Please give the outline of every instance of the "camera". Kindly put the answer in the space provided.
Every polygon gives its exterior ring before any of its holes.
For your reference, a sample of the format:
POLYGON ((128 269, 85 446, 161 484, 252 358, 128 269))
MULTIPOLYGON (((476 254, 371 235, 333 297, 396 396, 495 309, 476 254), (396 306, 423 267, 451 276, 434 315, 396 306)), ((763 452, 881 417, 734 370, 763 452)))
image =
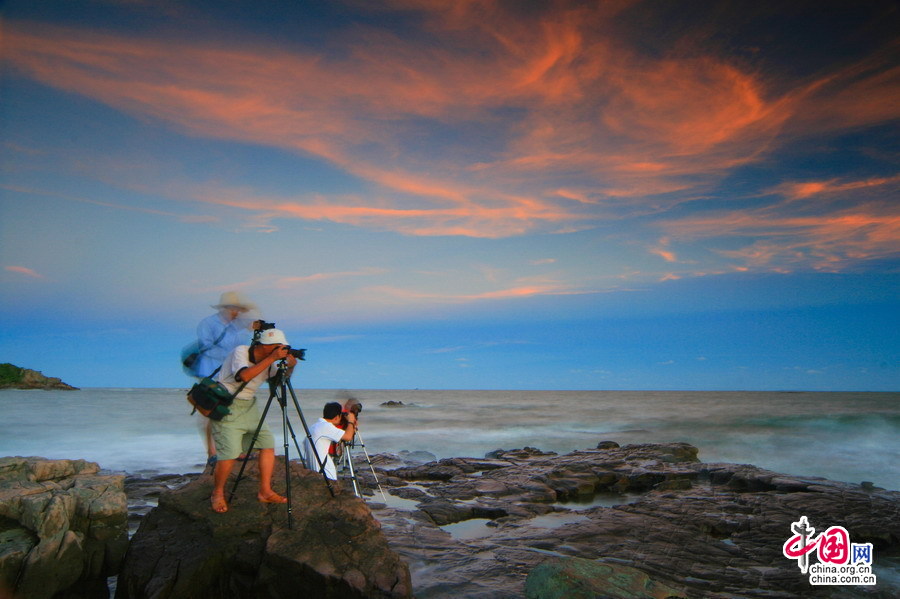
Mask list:
POLYGON ((298 360, 305 360, 306 349, 294 349, 289 346, 285 346, 285 349, 287 349, 289 354, 298 360))
POLYGON ((340 428, 347 429, 348 421, 346 414, 351 411, 358 420, 362 408, 362 404, 354 398, 350 398, 343 406, 343 410, 341 414, 340 428))

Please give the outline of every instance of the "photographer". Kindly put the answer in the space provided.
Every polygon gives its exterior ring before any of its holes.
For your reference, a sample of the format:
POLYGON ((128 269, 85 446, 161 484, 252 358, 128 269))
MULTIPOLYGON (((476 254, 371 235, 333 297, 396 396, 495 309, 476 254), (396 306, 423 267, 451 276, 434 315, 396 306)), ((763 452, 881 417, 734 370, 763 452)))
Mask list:
POLYGON ((304 447, 304 462, 307 468, 316 472, 320 472, 320 466, 317 462, 317 458, 324 461, 325 473, 330 480, 337 480, 336 468, 329 451, 332 442, 351 441, 356 433, 357 428, 356 415, 353 411, 344 412, 340 403, 331 402, 326 404, 323 409, 323 416, 310 429, 310 434, 314 442, 315 450, 314 454, 307 438, 304 447), (346 430, 337 427, 342 423, 342 418, 346 419, 346 430))
POLYGON ((221 294, 219 304, 212 306, 218 312, 201 320, 197 328, 197 335, 200 351, 193 369, 198 378, 210 376, 216 368, 220 367, 227 356, 237 346, 246 343, 250 336, 249 329, 255 329, 258 315, 256 304, 239 292, 229 291, 221 294))
MULTIPOLYGON (((224 514, 228 509, 224 493, 225 485, 236 459, 248 449, 261 419, 256 403, 255 392, 262 383, 278 374, 278 361, 284 360, 287 367, 286 376, 290 374, 297 361, 291 351, 283 332, 274 328, 261 331, 250 346, 240 345, 227 356, 218 375, 218 381, 233 393, 245 382, 244 388, 238 393, 230 407, 231 413, 219 421, 212 421, 212 432, 218 456, 214 471, 214 487, 211 497, 212 510, 224 514)), ((259 448, 259 480, 258 501, 265 503, 286 503, 287 499, 271 489, 271 480, 274 467, 274 437, 264 422, 254 447, 259 448)))
MULTIPOLYGON (((256 304, 239 292, 228 291, 221 294, 219 304, 212 306, 218 312, 201 320, 197 327, 198 351, 197 360, 190 366, 198 379, 211 376, 235 347, 246 343, 249 338, 249 330, 258 328, 258 312, 256 304)), ((217 458, 209 420, 202 417, 198 423, 202 427, 207 453, 207 466, 214 466, 217 458)))

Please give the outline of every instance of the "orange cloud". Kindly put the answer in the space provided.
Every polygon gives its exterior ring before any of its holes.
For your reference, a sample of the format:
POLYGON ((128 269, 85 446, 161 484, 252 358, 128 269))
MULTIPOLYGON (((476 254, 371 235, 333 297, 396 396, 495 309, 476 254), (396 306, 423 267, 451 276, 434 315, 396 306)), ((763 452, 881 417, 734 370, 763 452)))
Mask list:
POLYGON ((864 261, 900 257, 900 206, 890 198, 897 197, 899 177, 854 181, 829 181, 780 185, 776 190, 786 197, 785 201, 753 210, 733 211, 665 222, 661 225, 673 239, 682 242, 701 239, 728 238, 732 243, 740 238, 747 242, 743 247, 716 252, 748 267, 763 268, 779 271, 801 268, 835 272, 852 268, 864 261), (867 197, 874 188, 882 188, 887 199, 867 197), (818 201, 820 195, 834 194, 830 202, 818 201))
POLYGON ((677 257, 673 252, 660 248, 651 248, 650 253, 657 255, 661 257, 668 262, 677 262, 677 257))
MULTIPOLYGON (((561 2, 546 10, 519 11, 502 3, 397 0, 364 9, 416 11, 434 44, 362 24, 333 34, 329 47, 277 46, 239 40, 225 45, 201 38, 165 39, 107 34, 91 29, 57 28, 6 20, 3 57, 19 72, 50 86, 90 98, 142 119, 156 119, 187 134, 275 147, 322 159, 360 183, 357 195, 325 196, 308 189, 291 197, 274 197, 251 190, 222 189, 171 195, 246 210, 260 229, 271 230, 275 218, 324 220, 415 235, 513 236, 535 231, 555 232, 581 230, 601 221, 661 212, 705 192, 736 167, 759 159, 780 145, 821 129, 823 118, 829 128, 868 126, 897 117, 898 70, 889 68, 890 55, 880 55, 789 85, 779 81, 779 93, 767 75, 698 45, 681 45, 677 54, 654 56, 618 33, 617 19, 630 2, 604 2, 593 6, 561 2)), ((784 191, 799 199, 830 191, 828 181, 784 191)))
POLYGON ((796 183, 784 183, 770 190, 769 193, 776 193, 792 199, 804 199, 815 195, 839 193, 891 185, 900 182, 900 175, 892 177, 880 177, 857 181, 842 182, 836 178, 824 181, 815 181, 796 183))

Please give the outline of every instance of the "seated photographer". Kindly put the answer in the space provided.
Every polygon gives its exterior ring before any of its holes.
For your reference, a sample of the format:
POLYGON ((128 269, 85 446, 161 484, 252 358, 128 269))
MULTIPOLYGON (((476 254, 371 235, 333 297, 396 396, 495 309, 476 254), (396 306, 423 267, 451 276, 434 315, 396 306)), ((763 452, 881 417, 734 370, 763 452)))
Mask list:
POLYGON ((321 472, 321 467, 317 462, 317 458, 324 463, 325 475, 332 480, 337 480, 336 468, 332 458, 328 453, 332 442, 351 441, 355 435, 357 428, 356 415, 353 411, 344 412, 340 403, 336 402, 326 403, 323 409, 323 415, 310 429, 310 435, 314 441, 315 453, 313 452, 307 437, 304 446, 304 462, 307 468, 316 472, 321 472), (346 429, 342 430, 338 425, 342 424, 342 418, 346 419, 346 429))
MULTIPOLYGON (((212 432, 218 457, 213 474, 214 478, 214 487, 211 497, 212 510, 224 514, 228 509, 224 492, 226 482, 236 459, 248 450, 261 417, 256 404, 255 392, 262 383, 278 374, 278 361, 285 360, 288 377, 296 363, 282 331, 271 328, 261 332, 258 338, 250 346, 240 345, 227 356, 217 377, 219 382, 234 393, 242 384, 246 383, 230 407, 231 413, 221 420, 212 422, 212 432)), ((266 503, 286 503, 287 499, 270 488, 274 464, 274 437, 264 422, 254 447, 259 449, 259 480, 258 501, 266 503)))

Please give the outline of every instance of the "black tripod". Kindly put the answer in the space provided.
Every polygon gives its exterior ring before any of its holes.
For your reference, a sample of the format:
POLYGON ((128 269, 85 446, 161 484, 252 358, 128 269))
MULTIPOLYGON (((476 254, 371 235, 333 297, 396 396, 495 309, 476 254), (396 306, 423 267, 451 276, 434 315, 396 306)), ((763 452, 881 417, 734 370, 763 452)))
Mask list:
POLYGON ((270 394, 241 467, 228 499, 230 503, 243 476, 244 470, 257 440, 273 399, 277 399, 281 408, 284 445, 284 467, 285 473, 288 522, 288 528, 292 530, 292 494, 290 478, 289 452, 288 433, 293 441, 298 454, 301 455, 296 436, 287 414, 287 391, 289 391, 295 408, 299 415, 313 454, 332 497, 334 497, 334 490, 325 472, 324 462, 319 456, 312 439, 310 431, 287 373, 286 361, 282 359, 278 364, 278 374, 269 381, 270 394))

